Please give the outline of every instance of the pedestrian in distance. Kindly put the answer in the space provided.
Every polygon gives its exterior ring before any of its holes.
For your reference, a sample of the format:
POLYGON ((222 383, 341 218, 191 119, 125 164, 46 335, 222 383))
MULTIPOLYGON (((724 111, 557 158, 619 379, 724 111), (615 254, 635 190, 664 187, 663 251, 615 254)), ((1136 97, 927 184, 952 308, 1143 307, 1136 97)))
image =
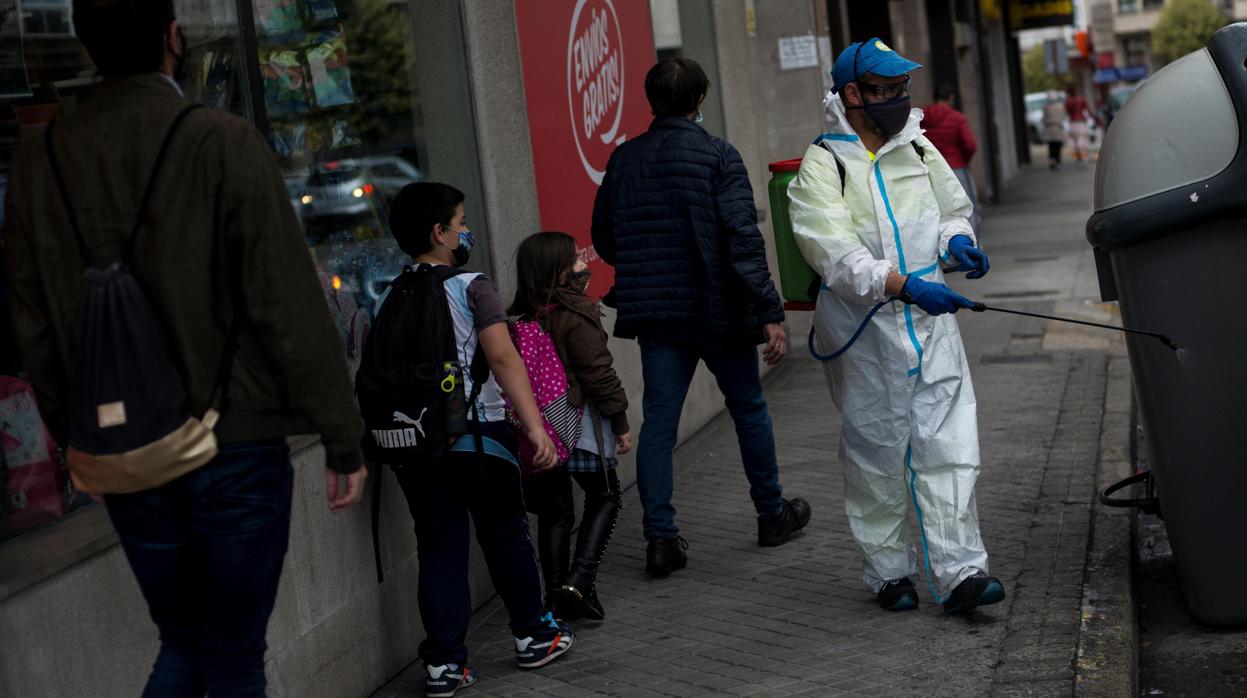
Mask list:
POLYGON ((159 634, 160 648, 142 695, 264 695, 266 635, 290 535, 293 472, 286 436, 319 432, 325 447, 328 509, 341 512, 359 501, 366 476, 360 445, 362 428, 340 342, 282 177, 260 132, 239 117, 191 104, 179 86, 188 55, 171 0, 75 0, 72 12, 77 34, 103 78, 87 101, 20 144, 8 180, 5 246, 16 336, 45 420, 58 442, 67 443, 70 473, 81 490, 101 496, 159 634), (151 424, 181 424, 155 441, 144 441, 151 424))
POLYGON ((780 362, 787 350, 783 308, 770 276, 747 171, 736 148, 701 128, 700 106, 710 87, 703 69, 692 59, 676 58, 659 61, 646 75, 645 93, 655 117, 647 132, 619 146, 611 155, 593 207, 592 238, 598 255, 615 269, 616 336, 639 340, 644 384, 643 421, 637 451, 637 486, 644 511, 643 530, 648 541, 646 570, 659 579, 686 565, 686 545, 675 522, 672 457, 682 407, 697 364, 703 360, 715 377, 733 421, 757 519, 759 546, 782 545, 809 522, 810 506, 803 498, 783 499, 771 420, 760 381, 757 346, 764 343, 763 358, 770 366, 780 362))
POLYGON ((974 279, 989 272, 989 258, 978 248, 968 219, 973 207, 945 159, 920 132, 921 110, 911 109, 908 91, 910 72, 922 67, 898 54, 877 38, 846 47, 833 64, 833 88, 824 101, 831 128, 810 146, 788 191, 793 232, 803 257, 824 281, 815 308, 815 350, 829 354, 861 329, 860 337, 848 352, 823 364, 831 395, 844 417, 838 456, 843 470, 845 506, 851 532, 865 559, 864 581, 883 609, 896 611, 917 608, 918 596, 912 580, 920 570, 907 514, 912 499, 932 597, 947 611, 962 611, 1004 599, 1003 585, 988 575, 988 559, 979 531, 974 489, 980 466, 975 400, 964 349, 953 313, 973 303, 945 286, 942 262, 974 279))
POLYGON ((1075 161, 1080 162, 1089 157, 1090 147, 1090 123, 1094 121, 1099 122, 1099 118, 1091 109, 1085 97, 1078 93, 1076 85, 1070 84, 1068 88, 1068 96, 1065 100, 1064 105, 1065 114, 1069 125, 1069 137, 1075 161))
MULTIPOLYGON (((516 435, 505 417, 504 390, 534 446, 537 467, 554 466, 554 447, 546 433, 522 361, 508 333, 504 302, 494 282, 482 273, 464 271, 474 242, 465 217, 463 192, 443 183, 423 182, 406 185, 397 195, 390 212, 390 228, 400 248, 415 261, 395 282, 378 316, 378 326, 387 318, 387 307, 423 280, 442 285, 442 312, 449 312, 455 361, 460 366, 485 368, 462 372, 470 426, 438 457, 426 461, 395 463, 395 473, 408 503, 418 542, 418 603, 426 635, 418 650, 426 669, 426 687, 428 696, 450 696, 475 682, 478 675, 469 667, 465 640, 472 609, 469 585, 469 515, 494 584, 508 611, 519 668, 541 668, 568 651, 574 640, 573 633, 544 609, 539 574, 522 493, 516 435)), ((375 325, 363 358, 369 363, 373 339, 388 336, 394 352, 422 352, 422 343, 440 342, 424 331, 410 336, 387 335, 375 325)))
POLYGON ((1060 92, 1051 89, 1048 94, 1048 100, 1043 108, 1042 117, 1043 135, 1049 151, 1049 164, 1051 171, 1060 168, 1063 146, 1067 138, 1066 125, 1066 110, 1062 102, 1060 92))
POLYGON ((951 84, 945 83, 936 88, 936 102, 924 110, 921 126, 926 136, 944 158, 963 187, 974 208, 969 221, 976 236, 981 234, 981 218, 977 192, 973 176, 969 168, 969 164, 977 149, 977 143, 966 118, 955 106, 956 92, 951 84))
POLYGON ((569 402, 582 412, 580 437, 564 465, 526 478, 525 495, 530 511, 538 516, 538 549, 549 607, 559 619, 604 620, 605 612, 596 589, 596 577, 622 506, 616 457, 631 450, 632 437, 627 415, 628 397, 615 371, 599 305, 586 295, 591 273, 578 254, 574 238, 561 232, 543 232, 526 237, 517 251, 517 292, 508 313, 521 321, 535 321, 549 334, 567 378, 569 402), (584 508, 573 557, 571 553, 571 533, 574 522, 572 479, 584 493, 584 508))

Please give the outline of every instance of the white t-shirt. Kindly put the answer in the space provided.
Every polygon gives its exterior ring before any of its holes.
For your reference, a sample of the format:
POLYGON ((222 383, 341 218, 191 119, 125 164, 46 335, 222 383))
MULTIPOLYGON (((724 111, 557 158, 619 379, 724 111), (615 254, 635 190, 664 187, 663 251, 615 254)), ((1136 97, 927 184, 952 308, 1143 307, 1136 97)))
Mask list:
MULTIPOLYGON (((469 371, 479 347, 478 332, 495 324, 506 322, 505 304, 495 283, 485 275, 477 272, 467 272, 449 278, 444 284, 456 337, 456 345, 460 363, 464 370, 464 382, 465 396, 470 396, 474 387, 469 371)), ((505 408, 500 388, 491 372, 479 394, 476 403, 482 422, 496 422, 505 420, 505 408)), ((474 417, 469 405, 469 419, 474 417)))

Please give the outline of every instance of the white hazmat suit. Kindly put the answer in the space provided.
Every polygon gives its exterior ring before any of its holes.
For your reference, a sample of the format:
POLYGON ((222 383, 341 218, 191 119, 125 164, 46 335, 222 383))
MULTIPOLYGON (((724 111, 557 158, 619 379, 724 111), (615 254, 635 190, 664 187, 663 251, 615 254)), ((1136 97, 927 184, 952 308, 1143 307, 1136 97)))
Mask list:
MULTIPOLYGON (((957 322, 952 315, 933 316, 900 301, 883 306, 847 353, 824 364, 832 398, 844 416, 839 452, 844 474, 844 496, 850 528, 865 558, 864 581, 876 594, 887 580, 917 575, 919 568, 907 516, 908 502, 913 502, 933 593, 940 604, 963 578, 988 570, 986 552, 980 536, 974 491, 980 465, 975 398, 957 322)), ((975 239, 968 219, 974 209, 947 163, 920 132, 921 110, 914 108, 904 129, 872 156, 847 121, 840 97, 830 93, 825 104, 832 128, 807 149, 799 172, 788 188, 792 226, 800 253, 824 281, 815 310, 815 349, 828 354, 848 341, 875 303, 886 300, 884 286, 890 270, 942 283, 950 238, 960 234, 975 239), (837 158, 844 168, 843 193, 837 158)))

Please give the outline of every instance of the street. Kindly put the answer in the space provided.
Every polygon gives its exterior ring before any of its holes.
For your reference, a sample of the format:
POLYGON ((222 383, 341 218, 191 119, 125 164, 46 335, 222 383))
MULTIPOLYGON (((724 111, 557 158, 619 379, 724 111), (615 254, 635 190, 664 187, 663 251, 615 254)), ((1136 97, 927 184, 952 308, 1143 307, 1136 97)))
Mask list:
MULTIPOLYGON (((983 469, 976 496, 992 570, 1007 586, 1007 601, 964 616, 947 616, 933 603, 924 580, 915 580, 922 598, 918 612, 883 613, 860 582, 860 558, 847 529, 840 496, 842 488, 836 453, 839 423, 819 366, 804 349, 804 335, 793 336, 794 351, 765 385, 776 430, 785 495, 809 498, 814 518, 806 534, 779 549, 760 549, 731 422, 723 415, 676 451, 678 520, 689 543, 689 567, 666 580, 652 582, 643 573, 645 543, 639 533, 640 508, 632 490, 625 493, 626 508, 604 564, 600 588, 608 619, 599 625, 580 625, 573 655, 539 672, 516 671, 504 610, 496 598, 478 611, 468 638, 483 695, 1072 695, 1080 671, 1079 648, 1088 631, 1084 615, 1084 588, 1101 440, 1125 444, 1129 434, 1121 427, 1129 406, 1128 371, 1123 344, 1117 333, 1009 315, 962 313, 959 317, 978 397, 983 469)), ((1099 303, 1094 264, 1082 230, 1089 212, 1094 163, 1069 163, 1056 173, 1032 165, 1017 178, 1003 206, 986 208, 983 245, 992 258, 992 272, 981 281, 954 280, 959 292, 992 305, 1118 323, 1114 307, 1099 303)), ((375 694, 382 697, 420 695, 424 674, 416 665, 375 694)), ((1125 688, 1128 667, 1110 667, 1096 675, 1097 684, 1125 688)))

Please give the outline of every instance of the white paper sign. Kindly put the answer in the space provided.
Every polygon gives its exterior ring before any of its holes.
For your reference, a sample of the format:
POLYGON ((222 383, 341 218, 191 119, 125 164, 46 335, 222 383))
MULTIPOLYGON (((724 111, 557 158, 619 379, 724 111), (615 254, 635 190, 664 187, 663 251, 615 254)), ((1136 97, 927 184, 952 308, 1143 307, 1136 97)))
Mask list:
POLYGON ((781 71, 819 66, 819 62, 816 39, 812 34, 805 36, 783 37, 778 40, 780 64, 781 71))

